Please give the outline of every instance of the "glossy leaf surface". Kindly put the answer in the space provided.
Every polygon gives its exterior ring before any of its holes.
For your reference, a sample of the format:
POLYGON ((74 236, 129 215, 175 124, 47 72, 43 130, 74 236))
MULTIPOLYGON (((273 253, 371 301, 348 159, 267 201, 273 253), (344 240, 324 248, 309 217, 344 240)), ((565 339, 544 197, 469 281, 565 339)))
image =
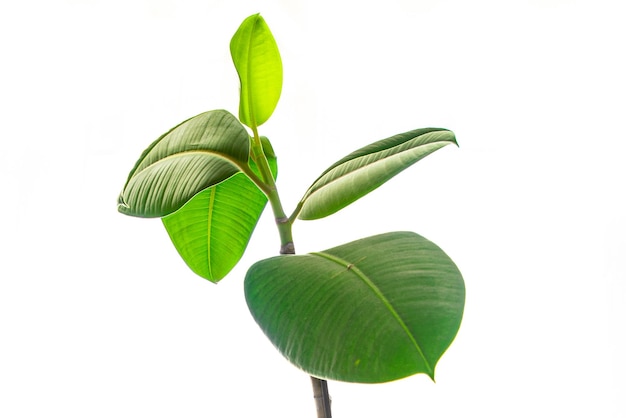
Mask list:
POLYGON ((363 239, 321 252, 298 256, 280 256, 260 261, 251 267, 245 279, 246 300, 253 316, 264 332, 283 355, 295 365, 310 374, 322 378, 354 382, 385 382, 424 372, 434 379, 435 366, 456 335, 462 318, 465 290, 461 274, 450 258, 435 244, 412 232, 393 232, 363 239))
POLYGON ((245 19, 233 37, 230 44, 231 55, 241 83, 239 115, 241 122, 250 127, 257 127, 267 121, 275 109, 281 94, 283 76, 282 63, 277 44, 266 22, 258 13, 245 19))
POLYGON ((128 179, 118 200, 118 210, 124 214, 143 217, 163 217, 179 209, 196 194, 205 189, 221 182, 241 171, 248 163, 250 143, 247 131, 233 115, 223 110, 216 110, 200 114, 178 125, 160 137, 145 150, 130 173, 128 179))
MULTIPOLYGON (((175 247, 188 266, 199 276, 216 283, 227 275, 242 257, 257 223, 267 202, 267 197, 245 174, 239 173, 228 179, 197 194, 179 210, 163 218, 163 223, 175 247)), ((267 152, 269 164, 275 178, 277 170, 276 159, 272 152, 267 152)), ((271 148, 267 139, 263 138, 264 142, 271 148)), ((252 169, 257 171, 251 161, 252 169)))
POLYGON ((372 191, 402 171, 426 156, 449 144, 456 144, 455 136, 451 131, 438 128, 425 128, 407 132, 373 143, 350 154, 329 167, 309 188, 299 204, 300 210, 298 217, 307 220, 318 219, 332 214, 343 208, 372 191))

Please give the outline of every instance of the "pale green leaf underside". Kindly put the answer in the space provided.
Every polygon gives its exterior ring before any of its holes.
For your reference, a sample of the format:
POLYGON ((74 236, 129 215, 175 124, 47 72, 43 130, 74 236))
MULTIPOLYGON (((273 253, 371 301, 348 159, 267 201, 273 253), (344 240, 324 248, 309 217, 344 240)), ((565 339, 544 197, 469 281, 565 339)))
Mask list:
MULTIPOLYGON (((265 194, 242 172, 228 179, 199 193, 180 209, 172 214, 161 219, 175 247, 188 266, 199 276, 216 283, 227 275, 242 257, 267 201, 265 194)), ((275 157, 269 155, 268 160, 275 178, 277 169, 275 157)))
POLYGON ((394 380, 418 373, 425 373, 434 378, 435 365, 456 336, 462 318, 465 295, 463 279, 455 264, 439 247, 419 235, 409 232, 393 232, 363 239, 318 253, 299 256, 281 256, 260 261, 251 267, 245 279, 246 300, 254 318, 271 341, 288 360, 311 375, 334 380, 374 383, 394 380))
POLYGON ((206 188, 221 182, 241 171, 241 167, 247 165, 250 144, 248 133, 238 120, 231 114, 224 110, 216 110, 203 113, 183 122, 153 142, 143 153, 130 173, 126 184, 118 200, 118 210, 124 214, 143 217, 161 217, 172 213, 180 208, 195 195, 206 188))
POLYGON ((299 205, 299 218, 307 220, 323 218, 336 212, 372 191, 402 171, 426 156, 443 147, 452 143, 456 144, 455 135, 450 131, 437 128, 425 128, 404 133, 373 143, 350 154, 327 169, 311 186, 306 192, 299 205))
POLYGON ((231 40, 230 49, 232 58, 240 79, 241 85, 239 115, 241 122, 250 127, 257 127, 267 121, 275 109, 281 94, 283 77, 282 63, 278 47, 272 34, 266 22, 258 13, 245 19, 231 40))

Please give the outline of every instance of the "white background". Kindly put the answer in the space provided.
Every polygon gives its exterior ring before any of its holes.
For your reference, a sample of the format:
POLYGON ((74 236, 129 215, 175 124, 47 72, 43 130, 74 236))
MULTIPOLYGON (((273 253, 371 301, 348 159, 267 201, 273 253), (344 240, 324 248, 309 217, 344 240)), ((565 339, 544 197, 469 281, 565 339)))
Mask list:
POLYGON ((280 159, 279 188, 288 212, 323 169, 352 150, 379 139, 418 127, 439 126, 455 130, 460 147, 445 147, 352 206, 325 220, 297 223, 294 230, 297 252, 321 250, 361 237, 393 230, 412 230, 438 243, 456 262, 466 278, 467 304, 461 331, 438 365, 436 385, 423 374, 380 386, 330 382, 335 417, 625 417, 626 207, 624 196, 626 32, 621 1, 528 0, 524 1, 364 1, 69 0, 8 2, 0 6, 0 121, 2 125, 0 161, 0 417, 315 417, 308 377, 285 361, 261 333, 247 311, 241 288, 246 269, 256 260, 277 254, 279 242, 270 217, 265 214, 240 265, 217 286, 193 275, 176 254, 158 220, 131 219, 116 212, 116 198, 141 151, 160 134, 192 115, 219 107, 237 113, 238 81, 228 52, 229 39, 246 16, 261 11, 281 47, 285 74, 283 96, 273 117, 260 131, 271 139, 280 159))

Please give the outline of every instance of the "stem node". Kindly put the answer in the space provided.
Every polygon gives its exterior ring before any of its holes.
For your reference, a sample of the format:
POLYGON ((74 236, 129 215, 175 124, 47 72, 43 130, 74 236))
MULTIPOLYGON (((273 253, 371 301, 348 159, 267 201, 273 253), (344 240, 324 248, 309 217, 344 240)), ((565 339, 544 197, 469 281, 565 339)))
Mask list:
POLYGON ((295 247, 293 243, 294 242, 287 242, 281 246, 280 253, 281 254, 295 254, 295 247))

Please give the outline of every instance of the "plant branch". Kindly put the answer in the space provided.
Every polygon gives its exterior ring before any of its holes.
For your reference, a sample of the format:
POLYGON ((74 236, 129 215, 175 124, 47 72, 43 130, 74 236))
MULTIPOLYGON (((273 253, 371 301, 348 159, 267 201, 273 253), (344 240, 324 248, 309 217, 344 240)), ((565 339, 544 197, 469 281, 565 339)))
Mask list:
POLYGON ((260 171, 263 182, 265 186, 262 190, 266 193, 274 214, 277 227, 279 232, 281 243, 280 254, 291 254, 295 253, 291 229, 291 223, 289 219, 285 214, 278 192, 276 184, 263 149, 263 148, 257 128, 253 126, 252 154, 252 158, 256 164, 260 171))
POLYGON ((292 213, 289 218, 290 223, 293 224, 297 218, 302 208, 304 202, 302 201, 300 201, 297 206, 292 213))

